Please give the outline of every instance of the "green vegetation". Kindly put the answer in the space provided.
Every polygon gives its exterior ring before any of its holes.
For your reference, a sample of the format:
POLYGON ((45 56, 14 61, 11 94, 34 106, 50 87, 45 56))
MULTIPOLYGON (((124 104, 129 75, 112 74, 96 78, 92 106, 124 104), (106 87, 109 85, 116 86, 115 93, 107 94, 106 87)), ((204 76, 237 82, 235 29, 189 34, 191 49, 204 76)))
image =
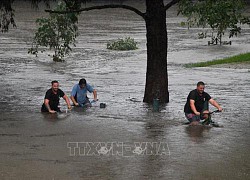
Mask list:
POLYGON ((187 24, 189 28, 195 26, 206 28, 206 27, 210 27, 212 31, 210 36, 207 34, 207 30, 199 34, 199 38, 211 37, 211 44, 223 44, 222 37, 225 33, 228 28, 229 32, 229 38, 233 37, 238 35, 237 34, 241 33, 241 29, 240 24, 250 24, 250 18, 246 16, 242 12, 247 9, 243 0, 213 0, 199 1, 194 3, 192 0, 182 0, 179 5, 180 9, 179 13, 181 13, 188 18, 186 23, 181 24, 187 24))
POLYGON ((16 24, 14 20, 14 11, 15 13, 14 9, 12 9, 11 5, 13 2, 13 0, 12 1, 8 0, 10 1, 5 0, 1 0, 0 3, 0 31, 3 32, 8 32, 9 28, 9 26, 11 26, 12 25, 15 29, 16 25, 16 24))
MULTIPOLYGON (((63 61, 64 56, 69 54, 72 50, 70 46, 71 45, 75 45, 74 43, 76 38, 78 34, 77 22, 78 18, 76 13, 60 14, 55 13, 51 13, 49 17, 47 18, 40 18, 36 20, 36 21, 39 26, 39 27, 36 32, 34 37, 33 40, 32 48, 29 49, 28 53, 33 54, 37 56, 40 47, 44 47, 54 51, 53 57, 53 61, 63 61)), ((59 3, 55 10, 60 11, 68 10, 66 8, 66 4, 62 2, 59 2, 59 3)), ((41 52, 45 51, 44 48, 39 52, 41 52)))
POLYGON ((108 42, 107 45, 107 49, 116 50, 133 50, 138 49, 137 44, 133 38, 127 37, 129 38, 121 39, 116 40, 118 41, 108 42))
POLYGON ((244 54, 240 54, 235 56, 229 57, 222 59, 214 60, 205 62, 193 63, 187 64, 184 66, 190 68, 193 67, 205 67, 215 65, 222 64, 235 63, 250 62, 250 53, 246 53, 244 54))

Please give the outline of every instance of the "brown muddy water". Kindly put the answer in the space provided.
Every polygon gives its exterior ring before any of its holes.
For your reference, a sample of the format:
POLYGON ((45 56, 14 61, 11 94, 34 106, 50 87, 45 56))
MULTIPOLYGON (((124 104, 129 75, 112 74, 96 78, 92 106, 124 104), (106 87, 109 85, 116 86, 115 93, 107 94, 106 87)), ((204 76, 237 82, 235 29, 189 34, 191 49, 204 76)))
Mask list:
MULTIPOLYGON (((185 69, 182 63, 210 60, 249 51, 250 47, 250 28, 246 26, 239 37, 232 39, 232 46, 207 46, 207 40, 198 40, 197 33, 201 29, 192 29, 188 30, 178 25, 184 18, 176 16, 176 12, 174 8, 169 11, 167 21, 169 40, 168 68, 169 78, 170 103, 162 107, 159 113, 152 112, 152 107, 142 102, 145 82, 146 52, 145 24, 141 18, 130 12, 123 10, 112 10, 94 11, 82 14, 79 21, 80 33, 77 44, 72 53, 63 63, 55 63, 44 53, 35 58, 27 53, 35 27, 34 20, 44 14, 41 8, 39 11, 31 10, 30 5, 23 3, 15 3, 18 29, 11 29, 9 33, 0 34, 0 66, 1 72, 0 91, 1 95, 0 102, 1 113, 0 122, 0 179, 16 179, 21 180, 32 179, 44 179, 48 180, 65 179, 192 179, 196 180, 207 179, 250 179, 250 147, 249 134, 250 84, 249 80, 250 74, 249 69, 203 68, 185 69), (74 109, 69 113, 56 116, 40 114, 40 108, 46 91, 50 86, 50 82, 55 79, 59 81, 61 88, 69 95, 72 87, 80 78, 84 78, 97 89, 99 101, 108 104, 105 109, 94 107, 88 110, 74 109), (213 115, 214 120, 225 127, 219 128, 189 127, 181 124, 186 121, 182 110, 189 91, 195 88, 195 83, 200 80, 207 82, 206 91, 222 105, 225 112, 213 115), (106 50, 107 41, 129 36, 139 42, 139 50, 118 52, 106 50)), ((66 108, 65 103, 61 101, 62 110, 66 108)))

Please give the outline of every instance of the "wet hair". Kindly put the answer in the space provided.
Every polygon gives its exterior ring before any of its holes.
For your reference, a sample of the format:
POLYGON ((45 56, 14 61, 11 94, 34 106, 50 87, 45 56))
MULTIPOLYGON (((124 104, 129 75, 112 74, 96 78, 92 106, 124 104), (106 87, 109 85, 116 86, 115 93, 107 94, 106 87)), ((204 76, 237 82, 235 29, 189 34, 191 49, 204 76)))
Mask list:
POLYGON ((197 87, 201 85, 204 86, 205 86, 205 83, 201 81, 200 80, 197 84, 197 87))
POLYGON ((52 80, 54 81, 51 81, 52 86, 54 83, 60 83, 56 80, 52 80))
POLYGON ((86 81, 83 77, 81 80, 80 78, 79 85, 84 85, 82 84, 86 85, 86 81))

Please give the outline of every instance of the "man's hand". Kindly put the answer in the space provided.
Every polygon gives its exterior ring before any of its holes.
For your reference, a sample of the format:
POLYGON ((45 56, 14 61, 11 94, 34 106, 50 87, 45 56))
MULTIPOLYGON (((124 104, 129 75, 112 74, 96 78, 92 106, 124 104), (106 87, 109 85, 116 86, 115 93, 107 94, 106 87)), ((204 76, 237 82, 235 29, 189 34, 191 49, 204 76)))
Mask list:
POLYGON ((53 110, 49 110, 49 113, 53 114, 57 112, 53 110))
POLYGON ((68 109, 71 110, 72 108, 71 104, 70 106, 69 104, 68 109))
POLYGON ((195 112, 195 115, 200 116, 200 112, 195 112))
POLYGON ((78 107, 80 105, 77 103, 73 104, 78 107))
POLYGON ((220 107, 217 109, 221 112, 223 109, 220 107))

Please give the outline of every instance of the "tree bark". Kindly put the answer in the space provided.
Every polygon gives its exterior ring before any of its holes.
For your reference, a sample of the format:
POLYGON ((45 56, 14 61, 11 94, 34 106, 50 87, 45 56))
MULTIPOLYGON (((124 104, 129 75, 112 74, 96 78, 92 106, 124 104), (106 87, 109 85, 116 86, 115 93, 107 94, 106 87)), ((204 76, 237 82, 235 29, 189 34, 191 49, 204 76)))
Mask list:
POLYGON ((168 82, 167 65, 167 39, 166 16, 166 10, 164 6, 163 0, 146 0, 146 12, 145 19, 146 23, 147 49, 147 64, 146 79, 145 92, 143 101, 148 103, 152 103, 154 98, 159 98, 161 103, 165 103, 169 102, 168 82))

